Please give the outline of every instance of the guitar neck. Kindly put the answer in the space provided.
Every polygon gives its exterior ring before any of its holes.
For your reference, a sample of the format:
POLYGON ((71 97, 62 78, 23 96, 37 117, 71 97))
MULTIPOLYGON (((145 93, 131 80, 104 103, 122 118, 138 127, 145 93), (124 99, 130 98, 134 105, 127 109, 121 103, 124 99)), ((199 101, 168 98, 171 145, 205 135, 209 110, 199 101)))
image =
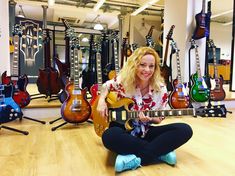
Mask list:
POLYGON ((79 59, 78 55, 79 57, 78 50, 79 52, 78 48, 74 48, 74 90, 78 91, 79 89, 80 91, 79 79, 80 75, 79 74, 79 59))
POLYGON ((98 90, 101 90, 102 82, 103 82, 102 79, 101 62, 101 53, 98 51, 97 51, 96 55, 96 59, 97 65, 96 63, 97 76, 98 90))
POLYGON ((13 57, 12 68, 12 72, 11 76, 16 77, 20 76, 19 75, 19 41, 20 37, 17 35, 15 35, 14 38, 14 50, 13 57))
POLYGON ((213 57, 214 71, 214 78, 217 79, 218 79, 218 72, 216 60, 216 49, 217 48, 213 47, 213 57))
POLYGON ((198 77, 199 78, 203 77, 201 76, 200 63, 198 51, 198 47, 196 45, 195 49, 196 61, 196 65, 198 77))
POLYGON ((179 52, 177 49, 176 54, 177 68, 177 75, 178 83, 181 84, 182 84, 181 74, 180 63, 179 52))
POLYGON ((118 74, 120 70, 119 65, 118 53, 117 48, 117 42, 115 38, 114 40, 114 54, 115 66, 115 70, 116 74, 118 74))
POLYGON ((166 65, 166 63, 168 55, 169 39, 167 39, 165 51, 163 63, 163 65, 166 65))

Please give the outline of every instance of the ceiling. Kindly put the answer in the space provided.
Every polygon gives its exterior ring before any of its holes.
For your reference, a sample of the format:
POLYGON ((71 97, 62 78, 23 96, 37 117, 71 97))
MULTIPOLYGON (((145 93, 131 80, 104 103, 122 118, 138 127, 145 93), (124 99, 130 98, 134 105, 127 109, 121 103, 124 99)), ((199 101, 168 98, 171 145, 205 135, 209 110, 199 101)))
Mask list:
MULTIPOLYGON (((126 14, 131 13, 134 11, 146 2, 146 0, 106 0, 105 2, 97 12, 94 12, 93 9, 96 4, 98 0, 55 0, 55 5, 47 9, 47 21, 55 22, 59 22, 61 18, 65 18, 71 25, 87 28, 92 28, 95 22, 99 21, 102 24, 107 28, 112 29, 118 29, 118 13, 126 14)), ((211 21, 221 23, 221 24, 231 22, 233 13, 232 12, 233 4, 233 0, 211 0, 211 10, 212 12, 211 21), (216 15, 222 13, 222 15, 215 17, 216 15)), ((43 20, 43 10, 41 5, 47 5, 47 0, 15 0, 16 4, 16 15, 18 15, 20 10, 20 4, 26 16, 25 17, 39 20, 43 20)), ((156 16, 161 16, 164 8, 164 0, 159 0, 158 2, 149 7, 140 14, 147 20, 154 20, 156 16)))

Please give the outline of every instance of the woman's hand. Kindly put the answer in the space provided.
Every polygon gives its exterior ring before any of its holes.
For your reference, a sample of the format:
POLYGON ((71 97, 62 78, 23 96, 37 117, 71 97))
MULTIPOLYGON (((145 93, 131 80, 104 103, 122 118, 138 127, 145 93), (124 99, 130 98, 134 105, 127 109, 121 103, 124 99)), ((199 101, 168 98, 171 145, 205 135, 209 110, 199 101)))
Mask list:
POLYGON ((105 99, 100 97, 97 107, 97 111, 99 112, 101 116, 106 118, 108 115, 108 109, 105 99))
POLYGON ((143 112, 140 112, 139 115, 139 120, 143 122, 147 122, 156 123, 156 124, 161 123, 161 121, 165 118, 163 117, 151 117, 153 118, 146 116, 145 116, 143 112))

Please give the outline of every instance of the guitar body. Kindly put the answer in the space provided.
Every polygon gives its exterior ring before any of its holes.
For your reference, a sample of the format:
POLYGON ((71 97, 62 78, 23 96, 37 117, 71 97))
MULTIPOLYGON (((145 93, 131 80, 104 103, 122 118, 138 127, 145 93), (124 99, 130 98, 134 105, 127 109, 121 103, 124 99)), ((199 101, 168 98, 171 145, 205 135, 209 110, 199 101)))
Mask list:
POLYGON ((28 79, 27 75, 24 75, 17 78, 19 80, 12 80, 14 79, 10 76, 7 76, 7 72, 5 71, 2 75, 2 83, 7 85, 9 84, 13 84, 14 87, 13 96, 14 101, 22 108, 23 108, 29 104, 30 102, 30 96, 26 89, 26 88, 28 84, 28 79))
POLYGON ((86 95, 87 89, 74 90, 74 83, 69 83, 71 84, 66 85, 66 90, 68 97, 64 102, 62 105, 61 109, 61 113, 62 117, 66 122, 73 123, 79 123, 84 122, 88 120, 91 114, 91 107, 89 103, 86 99, 86 95))
POLYGON ((203 38, 204 37, 208 37, 209 35, 209 26, 211 13, 201 13, 203 12, 199 13, 195 16, 196 22, 196 28, 192 37, 192 38, 196 40, 199 39, 203 38))
POLYGON ((221 101, 225 99, 226 95, 226 94, 223 88, 223 78, 221 74, 220 76, 218 79, 214 79, 211 81, 211 85, 213 85, 213 82, 215 82, 215 84, 210 91, 210 100, 215 101, 221 101))
POLYGON ((99 94, 98 89, 98 84, 95 84, 91 86, 90 91, 92 97, 90 101, 90 105, 92 106, 97 98, 99 94))
POLYGON ((59 71, 59 75, 61 76, 66 75, 64 76, 69 76, 70 71, 69 67, 70 69, 70 65, 65 63, 63 63, 57 58, 55 58, 55 62, 57 66, 59 71))
POLYGON ((39 76, 37 80, 37 84, 38 90, 41 94, 45 94, 47 96, 51 96, 53 94, 58 94, 60 92, 61 88, 61 79, 60 81, 59 76, 57 70, 54 69, 50 67, 48 67, 44 69, 39 69, 39 76))
POLYGON ((89 67, 86 71, 86 69, 82 71, 82 88, 88 88, 86 89, 90 90, 91 86, 96 83, 96 75, 95 70, 89 69, 89 67))
POLYGON ((190 97, 196 102, 204 102, 208 100, 209 100, 209 96, 210 92, 209 89, 208 89, 203 77, 201 78, 198 77, 198 73, 196 73, 191 76, 191 78, 193 83, 192 87, 190 91, 190 97))
POLYGON ((65 88, 67 84, 70 84, 68 83, 72 81, 69 81, 69 77, 68 77, 64 75, 61 77, 63 90, 59 93, 58 97, 61 103, 63 103, 67 98, 67 94, 65 88))
POLYGON ((177 78, 173 82, 173 86, 174 88, 169 97, 169 104, 171 107, 171 108, 175 109, 179 109, 188 108, 190 104, 189 97, 186 92, 186 88, 185 88, 184 84, 179 83, 177 78))
MULTIPOLYGON (((22 118, 23 114, 20 107, 19 106, 13 99, 12 97, 14 88, 12 84, 8 84, 10 85, 4 85, 4 90, 3 88, 2 92, 5 97, 2 100, 1 98, 0 115, 0 124, 2 123, 6 123, 14 120, 18 118, 22 118)), ((2 84, 1 86, 3 86, 2 84)))
POLYGON ((172 91, 173 89, 172 84, 171 84, 169 79, 171 75, 172 70, 171 69, 170 67, 165 64, 164 63, 162 67, 160 67, 161 73, 161 75, 164 79, 165 83, 167 87, 168 92, 169 91, 172 91))

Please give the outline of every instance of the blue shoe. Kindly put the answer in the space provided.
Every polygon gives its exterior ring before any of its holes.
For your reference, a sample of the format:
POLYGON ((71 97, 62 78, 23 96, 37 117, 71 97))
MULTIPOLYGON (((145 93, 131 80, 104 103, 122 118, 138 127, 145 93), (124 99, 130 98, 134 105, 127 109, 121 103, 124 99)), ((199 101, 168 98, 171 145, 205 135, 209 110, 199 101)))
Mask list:
POLYGON ((116 159, 115 166, 115 171, 117 172, 121 172, 125 170, 131 170, 131 169, 133 170, 139 167, 141 162, 141 159, 140 158, 135 156, 134 154, 129 154, 131 155, 118 155, 116 159))
POLYGON ((160 156, 158 159, 163 161, 170 165, 175 165, 177 161, 176 160, 176 155, 175 151, 171 151, 173 152, 170 152, 165 155, 160 156))

